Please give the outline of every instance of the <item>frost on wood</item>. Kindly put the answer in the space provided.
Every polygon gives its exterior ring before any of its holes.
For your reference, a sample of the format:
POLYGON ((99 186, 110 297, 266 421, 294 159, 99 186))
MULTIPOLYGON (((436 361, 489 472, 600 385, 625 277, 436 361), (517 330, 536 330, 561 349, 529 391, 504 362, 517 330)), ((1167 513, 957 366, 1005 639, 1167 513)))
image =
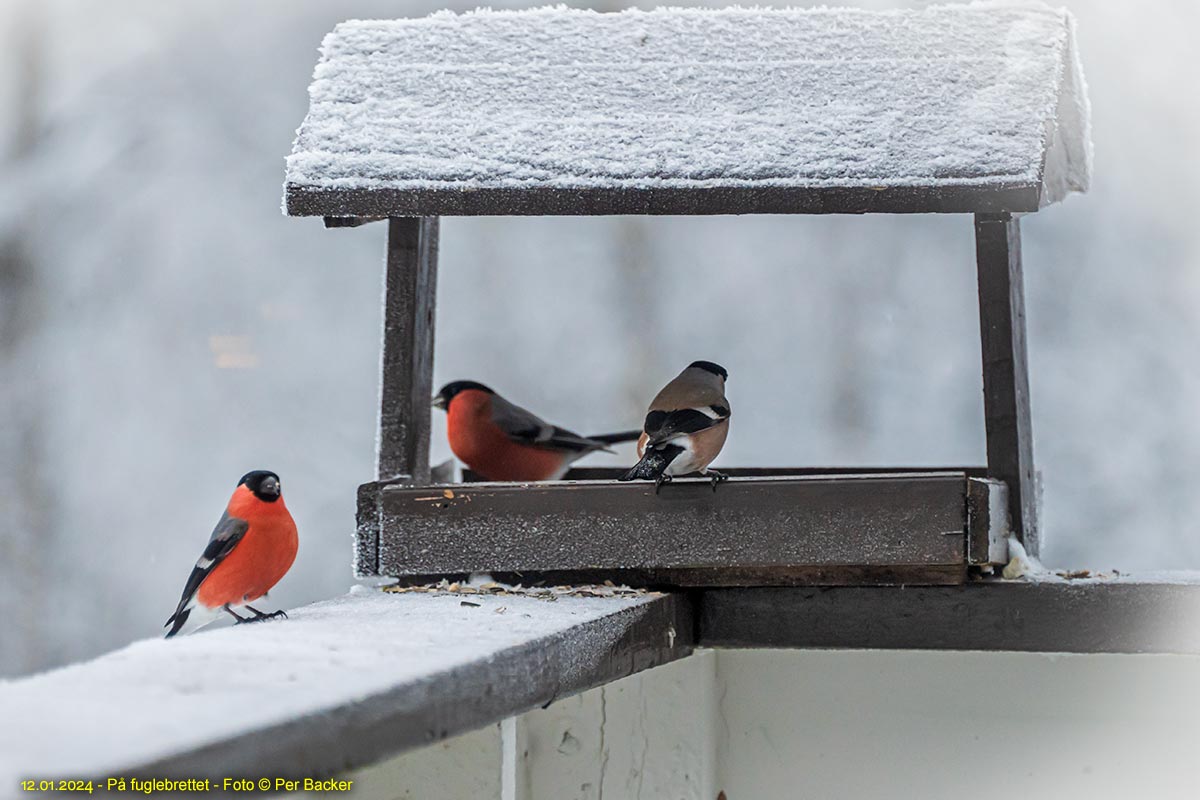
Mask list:
MULTIPOLYGON (((523 596, 391 595, 363 587, 347 596, 293 611, 290 620, 227 628, 168 640, 146 639, 92 661, 19 680, 0 683, 0 718, 22 722, 0 726, 0 785, 13 786, 28 776, 94 777, 96 773, 116 774, 315 715, 325 717, 319 736, 351 737, 352 708, 366 703, 374 709, 372 723, 388 710, 381 698, 399 688, 414 687, 404 700, 411 714, 439 677, 462 667, 483 671, 515 648, 535 646, 548 652, 546 665, 567 694, 629 633, 632 621, 662 598, 653 596, 560 597, 553 602, 523 596)), ((646 662, 624 673, 654 665, 646 662)), ((224 764, 209 760, 213 770, 224 764)), ((346 752, 355 749, 347 738, 346 752)))
POLYGON ((1090 174, 1089 112, 1070 14, 1037 3, 989 3, 882 12, 849 9, 663 9, 605 14, 561 7, 517 11, 441 12, 422 19, 344 22, 325 38, 310 90, 311 105, 286 166, 288 187, 302 190, 529 188, 915 187, 1044 184, 1043 205, 1087 188, 1090 174))

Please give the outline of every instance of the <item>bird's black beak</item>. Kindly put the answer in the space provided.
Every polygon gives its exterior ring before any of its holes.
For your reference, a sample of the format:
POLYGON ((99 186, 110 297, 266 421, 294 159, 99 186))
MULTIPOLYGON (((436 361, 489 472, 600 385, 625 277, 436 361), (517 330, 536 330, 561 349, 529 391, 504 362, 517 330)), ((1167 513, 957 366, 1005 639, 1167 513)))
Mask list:
POLYGON ((280 496, 280 484, 274 477, 267 477, 262 482, 259 488, 259 492, 266 495, 275 496, 280 496))
POLYGON ((446 411, 447 405, 445 398, 441 394, 433 396, 431 403, 431 407, 446 411))

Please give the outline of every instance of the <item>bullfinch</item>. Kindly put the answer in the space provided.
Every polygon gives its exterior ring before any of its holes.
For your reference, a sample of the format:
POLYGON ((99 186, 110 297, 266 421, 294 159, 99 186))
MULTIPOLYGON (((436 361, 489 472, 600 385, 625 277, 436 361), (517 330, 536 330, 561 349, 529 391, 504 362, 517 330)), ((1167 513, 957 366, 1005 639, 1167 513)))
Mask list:
POLYGON ((282 610, 266 614, 248 605, 266 594, 290 569, 298 550, 297 528, 284 502, 278 475, 268 471, 252 471, 241 478, 203 553, 190 574, 175 612, 166 622, 168 638, 179 632, 194 612, 202 610, 210 617, 222 609, 236 618, 237 624, 287 616, 282 610), (255 616, 245 617, 236 614, 233 607, 243 607, 255 616))
POLYGON ((608 445, 636 439, 640 431, 630 431, 586 437, 546 422, 532 413, 506 400, 485 385, 472 381, 456 381, 444 385, 433 399, 433 406, 447 412, 447 430, 450 447, 456 457, 472 470, 488 481, 541 481, 561 479, 573 462, 592 452, 608 449, 608 445))
POLYGON ((617 480, 656 480, 656 491, 674 476, 696 472, 712 477, 714 492, 718 483, 727 477, 707 467, 721 451, 726 439, 731 411, 725 395, 725 384, 728 374, 723 367, 708 361, 695 361, 664 387, 651 402, 637 446, 640 461, 617 480))

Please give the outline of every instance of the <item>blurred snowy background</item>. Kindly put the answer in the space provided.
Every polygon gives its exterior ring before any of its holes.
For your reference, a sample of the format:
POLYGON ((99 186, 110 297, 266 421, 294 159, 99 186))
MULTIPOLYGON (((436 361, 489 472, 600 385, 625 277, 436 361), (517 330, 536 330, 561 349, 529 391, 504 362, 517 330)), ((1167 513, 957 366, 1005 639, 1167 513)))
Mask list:
MULTIPOLYGON (((0 16, 0 677, 56 665, 158 633, 238 476, 252 467, 279 471, 303 540, 297 564, 272 597, 284 607, 342 592, 349 585, 355 487, 373 476, 381 273, 385 225, 327 232, 317 219, 286 219, 279 212, 284 157, 307 106, 306 89, 322 35, 342 18, 422 15, 443 2, 205 2, 4 0, 0 16)), ((649 394, 690 360, 707 357, 729 367, 734 424, 723 465, 959 464, 985 461, 971 219, 958 217, 510 220, 444 221, 435 380, 480 379, 552 420, 586 431, 637 425, 649 394), (696 273, 706 277, 696 293, 660 306, 655 291, 696 273)), ((1023 221, 1037 458, 1044 475, 1044 560, 1055 566, 1200 569, 1200 496, 1189 479, 1200 452, 1200 230, 1193 187, 1200 183, 1200 100, 1186 98, 1200 71, 1193 53, 1200 6, 1191 0, 1115 3, 1072 1, 1093 105, 1096 170, 1093 192, 1023 221)), ((436 460, 448 457, 440 414, 433 429, 436 460)))

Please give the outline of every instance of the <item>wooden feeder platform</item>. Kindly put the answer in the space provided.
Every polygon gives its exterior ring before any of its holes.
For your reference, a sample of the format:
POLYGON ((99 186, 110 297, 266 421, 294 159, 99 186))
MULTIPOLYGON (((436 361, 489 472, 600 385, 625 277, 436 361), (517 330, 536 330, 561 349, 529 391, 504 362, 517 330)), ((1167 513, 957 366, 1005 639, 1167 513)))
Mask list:
POLYGON ((507 582, 585 582, 600 573, 622 584, 662 586, 941 584, 964 582, 969 567, 1003 562, 1007 556, 1007 489, 1003 483, 963 471, 884 471, 831 474, 817 470, 727 470, 731 477, 715 493, 707 479, 678 479, 656 495, 653 484, 616 483, 616 469, 601 478, 534 484, 468 483, 413 487, 404 482, 372 483, 361 488, 358 569, 381 575, 418 575, 422 581, 436 575, 487 572, 507 582))

